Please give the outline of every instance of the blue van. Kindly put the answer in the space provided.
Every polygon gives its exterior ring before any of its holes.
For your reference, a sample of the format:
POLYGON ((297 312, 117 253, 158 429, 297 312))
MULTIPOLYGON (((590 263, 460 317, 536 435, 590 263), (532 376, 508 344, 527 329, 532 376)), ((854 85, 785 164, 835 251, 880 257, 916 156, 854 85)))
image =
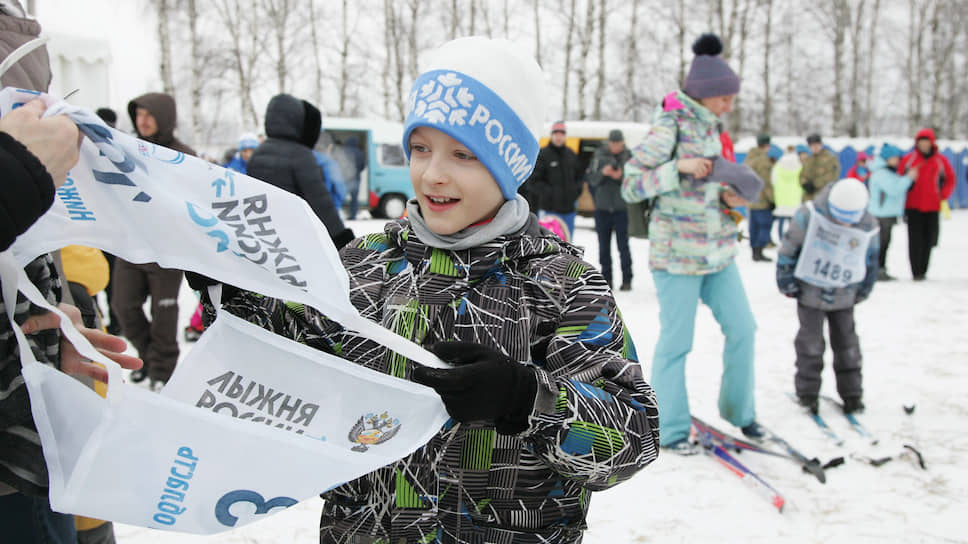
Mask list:
POLYGON ((407 201, 414 196, 409 176, 409 169, 402 145, 403 124, 379 119, 324 117, 322 133, 316 149, 328 153, 339 161, 338 155, 334 152, 338 146, 344 145, 349 137, 354 136, 364 156, 366 166, 361 175, 360 188, 356 195, 347 195, 347 205, 350 198, 357 198, 361 206, 368 206, 373 218, 393 219, 400 218, 405 214, 407 201))

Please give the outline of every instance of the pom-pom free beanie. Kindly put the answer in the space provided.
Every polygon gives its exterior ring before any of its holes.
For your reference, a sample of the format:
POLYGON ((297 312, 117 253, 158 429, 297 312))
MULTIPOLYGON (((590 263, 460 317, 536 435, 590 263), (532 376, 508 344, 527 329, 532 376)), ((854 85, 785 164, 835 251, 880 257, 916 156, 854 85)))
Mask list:
POLYGON ((740 87, 740 80, 737 75, 719 55, 723 49, 722 43, 718 36, 706 33, 699 37, 694 43, 692 48, 695 55, 684 83, 683 90, 687 95, 697 100, 712 97, 738 94, 740 87))
POLYGON ((259 144, 257 136, 253 133, 245 133, 240 136, 238 144, 238 150, 241 151, 247 149, 255 149, 259 144))
POLYGON ((862 182, 854 178, 843 178, 835 183, 830 191, 828 199, 828 208, 832 217, 846 224, 855 224, 861 220, 867 208, 869 197, 868 191, 862 182))
POLYGON ((425 126, 437 129, 468 147, 490 172, 507 200, 515 200, 518 187, 531 175, 539 152, 538 137, 541 131, 545 104, 544 77, 536 61, 508 40, 479 37, 466 37, 447 42, 431 53, 421 74, 415 81, 410 93, 407 118, 404 123, 403 147, 409 159, 409 135, 417 126, 425 126))
POLYGON ((901 149, 889 143, 884 143, 881 149, 879 154, 881 158, 885 160, 889 159, 893 157, 899 157, 903 155, 903 153, 901 149))

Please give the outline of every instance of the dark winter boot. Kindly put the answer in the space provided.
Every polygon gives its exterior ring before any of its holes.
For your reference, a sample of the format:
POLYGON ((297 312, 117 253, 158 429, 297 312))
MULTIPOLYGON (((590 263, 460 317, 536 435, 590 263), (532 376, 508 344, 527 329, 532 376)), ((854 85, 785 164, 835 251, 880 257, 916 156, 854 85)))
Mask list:
POLYGON ((816 415, 819 411, 818 398, 816 395, 798 395, 798 403, 805 408, 812 414, 816 415))
POLYGON ((753 256, 753 261, 758 262, 772 262, 772 259, 768 257, 763 254, 763 248, 752 248, 753 256))
POLYGON ((843 399, 843 410, 845 414, 860 413, 864 411, 865 407, 860 397, 850 397, 843 399))
POLYGON ((741 428, 742 433, 748 438, 757 439, 762 439, 766 434, 766 430, 759 424, 755 420, 753 422, 741 428))

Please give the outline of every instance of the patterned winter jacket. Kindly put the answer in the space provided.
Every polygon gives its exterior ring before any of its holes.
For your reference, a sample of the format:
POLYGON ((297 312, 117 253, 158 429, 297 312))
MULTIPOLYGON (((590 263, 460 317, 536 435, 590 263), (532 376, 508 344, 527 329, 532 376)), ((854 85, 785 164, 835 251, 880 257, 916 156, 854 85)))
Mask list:
MULTIPOLYGON (((485 344, 536 370, 540 386, 528 429, 516 436, 499 435, 490 424, 447 424, 430 442, 408 457, 325 493, 320 542, 376 543, 421 542, 573 543, 580 542, 591 491, 606 489, 629 478, 657 457, 658 425, 655 395, 643 378, 631 339, 603 277, 580 257, 580 251, 539 228, 533 215, 525 231, 468 250, 447 251, 426 246, 416 236, 406 220, 388 223, 383 232, 354 240, 340 252, 350 276, 351 301, 362 315, 421 345, 460 340, 485 344)), ((388 374, 409 379, 415 364, 341 327, 314 310, 243 292, 229 299, 226 309, 277 333, 388 374)))
MULTIPOLYGON (((870 236, 866 254, 866 274, 856 282, 841 288, 822 287, 805 282, 794 276, 807 231, 811 213, 805 203, 793 217, 790 228, 785 231, 778 254, 776 278, 779 290, 785 294, 796 294, 799 303, 805 306, 826 311, 839 310, 849 308, 868 298, 875 284, 879 267, 879 239, 878 235, 870 236)), ((813 202, 816 212, 831 220, 828 205, 828 198, 831 186, 829 184, 825 189, 819 192, 813 202)), ((867 234, 879 228, 877 220, 869 213, 865 213, 861 220, 852 227, 867 234)))
MULTIPOLYGON (((48 474, 35 424, 31 412, 28 392, 21 373, 20 352, 17 340, 6 316, 4 302, 0 299, 1 318, 0 323, 0 495, 9 490, 8 486, 29 495, 46 496, 48 489, 48 474)), ((61 283, 50 255, 45 255, 34 260, 25 267, 26 275, 51 304, 57 304, 61 295, 61 283)), ((35 357, 41 363, 59 367, 60 330, 47 330, 26 336, 35 357)), ((20 325, 31 315, 45 311, 30 303, 22 294, 18 293, 14 320, 20 325)))
POLYGON ((681 91, 668 94, 653 114, 651 130, 644 140, 632 150, 632 157, 625 165, 625 185, 639 199, 657 197, 649 228, 651 270, 663 270, 675 274, 701 275, 718 272, 731 263, 736 254, 737 229, 720 200, 722 187, 715 183, 705 183, 695 190, 679 173, 676 163, 678 159, 697 157, 715 158, 721 155, 721 144, 718 126, 719 120, 714 114, 681 91))
POLYGON ((804 201, 812 200, 824 187, 839 179, 841 166, 837 158, 824 147, 819 153, 811 155, 805 159, 800 175, 800 182, 804 189, 804 201))

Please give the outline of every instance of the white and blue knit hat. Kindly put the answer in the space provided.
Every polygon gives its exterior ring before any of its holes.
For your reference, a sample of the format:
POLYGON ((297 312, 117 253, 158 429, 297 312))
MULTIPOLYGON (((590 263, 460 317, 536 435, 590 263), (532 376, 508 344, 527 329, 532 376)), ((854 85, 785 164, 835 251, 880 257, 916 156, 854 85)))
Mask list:
POLYGON ((479 37, 466 37, 447 42, 430 54, 424 70, 414 83, 409 97, 408 112, 404 125, 403 146, 409 159, 409 135, 417 126, 427 126, 441 131, 468 147, 489 171, 500 187, 505 199, 512 200, 516 197, 517 189, 532 173, 539 150, 538 138, 547 99, 542 71, 536 61, 508 40, 479 37))
POLYGON ((846 224, 856 224, 862 219, 866 211, 869 199, 869 192, 862 182, 854 178, 843 178, 833 184, 828 197, 828 207, 831 217, 846 224))
POLYGON ((259 144, 257 136, 253 133, 243 133, 240 137, 238 143, 238 150, 241 151, 247 149, 255 149, 259 144))

